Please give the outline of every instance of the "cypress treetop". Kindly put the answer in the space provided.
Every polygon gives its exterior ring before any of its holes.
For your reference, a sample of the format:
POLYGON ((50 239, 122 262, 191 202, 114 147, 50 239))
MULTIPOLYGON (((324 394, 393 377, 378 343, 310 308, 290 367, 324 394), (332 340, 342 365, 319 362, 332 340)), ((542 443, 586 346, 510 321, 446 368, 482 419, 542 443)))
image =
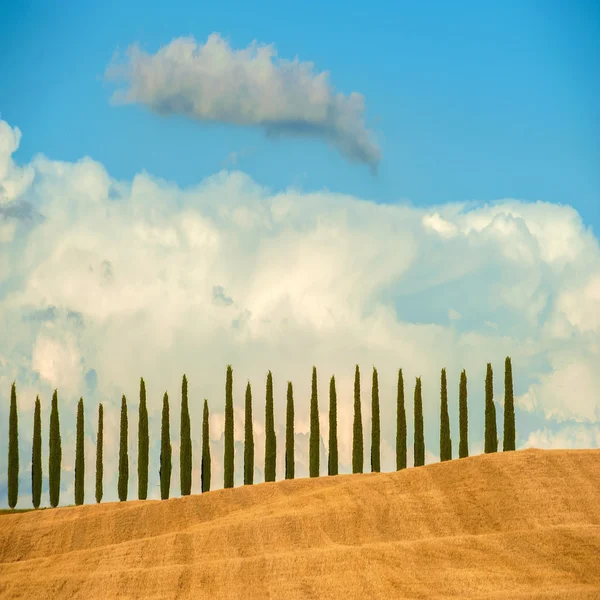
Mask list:
POLYGON ((49 447, 49 489, 50 503, 52 507, 58 506, 60 497, 60 486, 61 470, 62 452, 57 391, 56 388, 53 393, 50 418, 49 447))
POLYGON ((493 398, 493 375, 491 363, 487 363, 487 368, 485 386, 485 453, 490 453, 497 452, 497 448, 498 442, 496 424, 496 413, 493 398))
POLYGON ((441 375, 441 404, 440 427, 440 461, 447 461, 452 459, 452 450, 449 418, 448 409, 447 386, 446 370, 442 368, 441 375))
POLYGON ((138 432, 138 497, 141 501, 147 499, 148 485, 149 459, 149 439, 148 416, 146 397, 146 392, 144 379, 140 377, 140 398, 139 409, 138 432))
POLYGON ((232 388, 233 384, 232 379, 232 369, 230 365, 227 366, 226 385, 225 419, 224 430, 224 488, 234 488, 234 422, 233 401, 232 388))
POLYGON ((511 358, 507 356, 505 360, 505 392, 504 415, 504 428, 503 451, 514 451, 516 444, 515 415, 514 405, 513 384, 511 358))
POLYGON ((182 396, 181 411, 180 434, 180 488, 182 496, 191 495, 192 463, 192 454, 191 425, 188 401, 188 384, 186 375, 184 373, 182 381, 182 396))
POLYGON ((273 388, 272 375, 270 370, 267 375, 266 392, 265 425, 265 482, 274 482, 276 478, 276 438, 274 420, 274 411, 273 388))
POLYGON ((414 467, 423 466, 425 462, 424 428, 423 419, 422 392, 421 387, 421 377, 415 379, 416 381, 414 395, 414 426, 415 430, 414 437, 414 467))
POLYGON ((170 439, 170 429, 169 408, 168 393, 164 392, 163 403, 161 433, 160 466, 159 471, 161 494, 161 499, 165 500, 169 498, 172 463, 172 449, 170 439))

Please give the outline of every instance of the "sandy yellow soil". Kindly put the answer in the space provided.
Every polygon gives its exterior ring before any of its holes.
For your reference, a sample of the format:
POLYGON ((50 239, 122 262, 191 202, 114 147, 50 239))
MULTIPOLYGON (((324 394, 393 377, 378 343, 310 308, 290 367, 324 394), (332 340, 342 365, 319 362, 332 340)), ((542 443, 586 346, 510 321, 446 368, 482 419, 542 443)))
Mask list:
POLYGON ((263 484, 162 501, 132 501, 37 511, 0 517, 0 599, 168 599, 183 598, 298 599, 442 598, 519 599, 600 599, 600 450, 527 450, 478 456, 391 473, 337 476, 263 484))

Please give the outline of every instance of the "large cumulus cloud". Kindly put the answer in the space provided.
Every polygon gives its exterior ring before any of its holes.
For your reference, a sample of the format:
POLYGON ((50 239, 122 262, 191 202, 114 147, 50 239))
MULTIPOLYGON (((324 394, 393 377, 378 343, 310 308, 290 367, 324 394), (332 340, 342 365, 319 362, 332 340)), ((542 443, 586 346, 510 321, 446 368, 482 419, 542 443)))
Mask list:
POLYGON ((259 45, 254 42, 247 48, 235 51, 219 34, 212 33, 203 45, 192 38, 177 38, 153 54, 146 53, 136 44, 129 48, 124 62, 113 62, 106 71, 107 79, 125 82, 126 87, 115 92, 112 99, 116 103, 138 103, 161 115, 178 114, 200 120, 260 127, 270 136, 288 135, 295 136, 301 135, 321 138, 332 144, 348 159, 368 165, 375 171, 381 159, 380 148, 365 125, 363 96, 355 91, 348 96, 335 92, 329 82, 327 72, 313 73, 313 63, 278 59, 273 45, 259 45))
MULTIPOLYGON (((130 406, 130 473, 135 474, 139 377, 144 376, 148 392, 151 442, 150 497, 158 497, 158 463, 161 401, 165 389, 170 394, 174 465, 172 492, 178 493, 179 397, 183 372, 188 375, 194 450, 194 491, 199 491, 199 450, 203 399, 208 398, 211 414, 214 488, 222 485, 222 435, 226 364, 234 367, 238 483, 241 479, 244 390, 248 379, 253 387, 257 481, 263 480, 265 379, 268 369, 273 371, 278 442, 278 478, 283 476, 285 394, 288 379, 295 387, 298 476, 307 475, 310 382, 312 365, 317 365, 323 452, 327 447, 328 382, 334 373, 337 381, 341 472, 350 472, 354 364, 361 365, 366 468, 369 454, 371 373, 374 364, 379 372, 382 424, 382 469, 394 469, 396 369, 403 368, 409 432, 409 461, 412 465, 412 399, 415 377, 422 376, 427 462, 438 460, 440 368, 447 367, 454 453, 458 446, 458 381, 462 368, 468 372, 470 447, 472 454, 483 451, 484 385, 486 362, 493 363, 499 434, 502 438, 503 368, 505 355, 512 356, 517 400, 517 446, 597 445, 600 414, 599 299, 600 256, 597 241, 572 207, 505 199, 492 204, 448 204, 425 209, 404 205, 378 205, 358 198, 326 192, 269 191, 240 171, 221 172, 185 189, 142 172, 129 181, 114 181, 101 164, 88 158, 70 164, 38 156, 28 165, 15 167, 9 154, 0 178, 0 189, 18 173, 31 173, 0 216, 0 369, 0 423, 7 423, 10 384, 17 381, 20 417, 21 505, 29 504, 29 464, 33 407, 36 393, 42 398, 44 466, 47 462, 47 435, 51 390, 58 387, 64 447, 63 503, 71 503, 76 401, 83 395, 86 405, 87 499, 94 498, 94 444, 98 402, 105 402, 105 499, 115 501, 120 398, 125 392, 130 406)), ((0 147, 16 145, 17 131, 0 122, 0 147)), ((0 472, 6 473, 6 433, 0 434, 0 472)), ((132 475, 130 495, 137 489, 132 475)))

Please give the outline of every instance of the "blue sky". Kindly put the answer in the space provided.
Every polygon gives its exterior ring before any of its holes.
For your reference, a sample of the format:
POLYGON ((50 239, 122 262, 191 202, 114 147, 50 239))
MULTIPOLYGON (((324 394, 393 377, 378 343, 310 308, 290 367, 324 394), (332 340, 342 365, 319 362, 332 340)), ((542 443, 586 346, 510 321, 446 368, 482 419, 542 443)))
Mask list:
MULTIPOLYGON (((598 3, 542 1, 393 3, 360 5, 304 3, 293 9, 276 4, 121 3, 27 2, 3 9, 0 42, 0 410, 0 423, 7 423, 9 389, 14 380, 18 389, 23 506, 28 504, 33 403, 39 393, 45 433, 53 389, 59 390, 64 459, 61 503, 71 503, 76 403, 81 395, 86 401, 86 499, 93 497, 95 422, 99 401, 105 405, 105 499, 116 500, 116 452, 121 394, 126 394, 130 411, 130 473, 135 473, 138 378, 144 376, 149 400, 152 465, 157 459, 162 393, 170 391, 175 454, 177 450, 178 398, 183 372, 188 375, 193 423, 201 423, 202 398, 210 402, 214 489, 221 486, 225 365, 233 364, 238 482, 242 475, 243 401, 246 382, 253 384, 257 481, 262 478, 264 384, 267 369, 274 375, 276 425, 282 437, 287 380, 295 384, 298 477, 307 475, 308 403, 312 365, 318 368, 321 430, 326 449, 328 381, 335 374, 338 393, 340 472, 350 472, 354 364, 361 365, 365 441, 370 433, 370 376, 378 368, 382 409, 382 470, 394 470, 397 369, 403 368, 409 433, 415 377, 423 378, 426 463, 439 460, 439 371, 446 367, 454 454, 458 447, 457 383, 462 368, 468 376, 471 455, 483 452, 484 381, 487 361, 493 365, 498 434, 503 439, 504 357, 512 356, 517 422, 517 448, 600 447, 600 131, 600 8, 598 3), (125 80, 113 77, 119 64, 125 80)), ((6 473, 6 436, 0 434, 0 473, 6 473)), ((157 497, 158 469, 150 472, 151 497, 157 497)), ((194 447, 200 447, 199 427, 192 428, 194 447)), ((198 487, 199 463, 194 465, 193 490, 198 487)), ((278 454, 278 478, 283 474, 283 451, 278 454)), ((178 464, 174 460, 173 490, 177 490, 178 464)), ((0 507, 7 503, 0 477, 0 507)))
POLYGON ((26 133, 15 159, 26 162, 38 152, 59 160, 75 160, 86 154, 103 163, 114 177, 127 179, 142 169, 185 186, 221 169, 229 153, 252 150, 237 164, 261 183, 277 190, 296 184, 308 191, 325 188, 388 203, 407 198, 417 205, 469 200, 491 201, 503 197, 569 203, 579 211, 585 222, 599 231, 600 130, 600 8, 596 2, 569 2, 545 1, 390 3, 349 4, 307 2, 285 19, 280 4, 175 2, 151 7, 141 2, 16 2, 3 17, 3 35, 0 41, 0 68, 5 84, 0 87, 0 108, 3 118, 26 133), (101 80, 114 51, 138 42, 150 53, 177 37, 191 35, 203 43, 211 32, 220 32, 236 50, 254 41, 275 44, 279 57, 314 62, 316 71, 329 71, 331 84, 346 95, 355 90, 365 95, 367 124, 376 134, 384 156, 377 177, 347 162, 333 148, 315 141, 283 140, 273 144, 257 129, 193 122, 178 117, 160 118, 134 106, 112 107, 108 100, 115 86, 101 80))

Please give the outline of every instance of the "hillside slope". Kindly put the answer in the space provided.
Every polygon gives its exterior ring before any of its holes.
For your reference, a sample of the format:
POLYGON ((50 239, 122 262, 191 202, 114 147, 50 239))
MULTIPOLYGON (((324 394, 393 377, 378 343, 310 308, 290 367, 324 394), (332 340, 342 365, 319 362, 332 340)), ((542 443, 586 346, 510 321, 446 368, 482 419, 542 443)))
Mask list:
POLYGON ((162 501, 135 501, 55 509, 0 517, 0 598, 149 599, 201 598, 280 599, 458 598, 555 599, 600 598, 600 450, 529 450, 478 456, 391 473, 338 476, 269 483, 162 501))

